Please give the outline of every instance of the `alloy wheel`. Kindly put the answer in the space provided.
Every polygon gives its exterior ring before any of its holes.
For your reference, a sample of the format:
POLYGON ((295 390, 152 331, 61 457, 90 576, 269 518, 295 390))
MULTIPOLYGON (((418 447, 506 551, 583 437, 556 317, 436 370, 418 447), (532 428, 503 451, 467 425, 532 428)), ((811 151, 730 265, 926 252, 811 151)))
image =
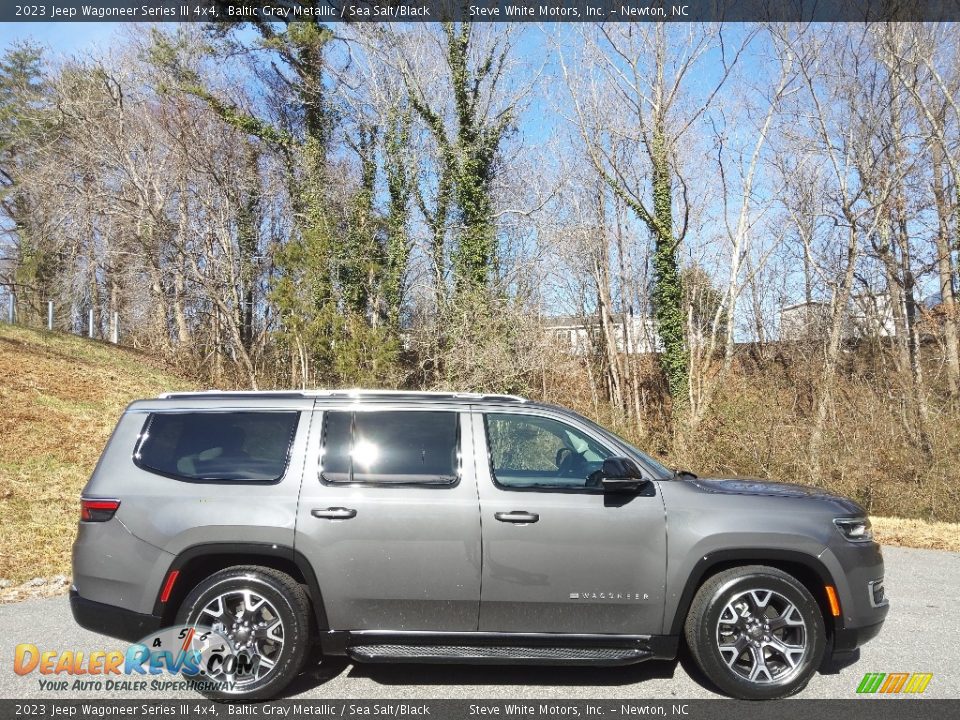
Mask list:
POLYGON ((253 660, 253 672, 238 675, 235 667, 228 667, 226 663, 217 671, 208 676, 213 680, 220 680, 235 683, 233 692, 242 692, 244 688, 265 678, 272 672, 282 652, 284 644, 284 625, 276 608, 262 595, 251 589, 237 589, 220 594, 207 603, 199 612, 196 619, 197 624, 208 626, 228 639, 238 653, 246 653, 253 660))
POLYGON ((786 681, 796 672, 803 662, 808 651, 808 634, 806 622, 798 607, 780 592, 767 589, 753 589, 737 593, 724 607, 717 622, 716 635, 717 648, 728 668, 742 678, 754 683, 762 684, 786 681))

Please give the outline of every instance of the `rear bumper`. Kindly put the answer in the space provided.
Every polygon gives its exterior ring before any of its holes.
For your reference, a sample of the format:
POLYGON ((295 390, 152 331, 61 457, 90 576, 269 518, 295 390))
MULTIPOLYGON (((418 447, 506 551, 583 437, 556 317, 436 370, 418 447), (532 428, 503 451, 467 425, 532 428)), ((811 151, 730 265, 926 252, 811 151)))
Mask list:
POLYGON ((126 609, 82 598, 77 591, 72 589, 70 593, 70 601, 73 617, 80 626, 91 631, 130 642, 135 642, 159 630, 161 626, 161 618, 148 614, 142 614, 126 609))

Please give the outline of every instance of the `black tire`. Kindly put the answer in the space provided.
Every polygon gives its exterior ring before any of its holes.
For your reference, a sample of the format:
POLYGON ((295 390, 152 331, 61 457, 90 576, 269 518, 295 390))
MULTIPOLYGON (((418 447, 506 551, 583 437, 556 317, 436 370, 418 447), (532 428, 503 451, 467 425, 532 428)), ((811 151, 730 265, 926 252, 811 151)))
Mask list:
POLYGON ((212 626, 209 615, 201 611, 226 593, 249 590, 267 602, 269 608, 280 621, 279 629, 282 634, 282 644, 273 657, 274 665, 261 677, 251 680, 229 692, 211 690, 203 686, 210 678, 198 678, 195 684, 198 691, 210 699, 244 701, 272 699, 282 692, 302 670, 311 642, 311 612, 309 599, 302 586, 287 574, 268 567, 251 565, 226 568, 203 580, 189 593, 177 613, 177 624, 212 626))
POLYGON ((772 567, 756 565, 729 569, 709 578, 699 589, 691 605, 685 624, 686 640, 694 660, 705 675, 723 692, 738 699, 754 700, 784 698, 803 689, 820 665, 826 644, 826 632, 820 607, 806 587, 789 574, 772 567))

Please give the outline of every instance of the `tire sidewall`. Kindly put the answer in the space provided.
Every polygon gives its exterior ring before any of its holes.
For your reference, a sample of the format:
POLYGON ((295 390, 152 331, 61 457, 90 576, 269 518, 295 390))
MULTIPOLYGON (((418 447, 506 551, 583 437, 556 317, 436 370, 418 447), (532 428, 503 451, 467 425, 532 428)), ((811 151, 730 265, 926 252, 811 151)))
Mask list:
POLYGON ((708 675, 722 690, 736 697, 746 699, 772 699, 785 697, 794 694, 806 685, 820 664, 826 646, 826 633, 819 605, 806 589, 800 584, 778 575, 759 572, 731 578, 722 584, 712 595, 701 618, 697 634, 697 640, 700 646, 697 654, 708 675), (719 618, 727 603, 735 596, 747 590, 773 590, 782 594, 798 608, 806 623, 806 634, 807 652, 797 669, 791 673, 787 679, 768 683, 754 683, 741 677, 727 665, 717 646, 716 634, 719 618))
POLYGON ((201 691, 207 698, 240 701, 270 698, 281 692, 292 680, 301 669, 309 627, 301 621, 290 598, 269 576, 253 571, 228 571, 214 575, 202 582, 190 592, 177 613, 177 623, 191 625, 203 623, 198 617, 199 611, 217 596, 232 590, 248 589, 262 595, 275 608, 283 624, 284 634, 284 643, 277 663, 268 676, 239 692, 201 691))

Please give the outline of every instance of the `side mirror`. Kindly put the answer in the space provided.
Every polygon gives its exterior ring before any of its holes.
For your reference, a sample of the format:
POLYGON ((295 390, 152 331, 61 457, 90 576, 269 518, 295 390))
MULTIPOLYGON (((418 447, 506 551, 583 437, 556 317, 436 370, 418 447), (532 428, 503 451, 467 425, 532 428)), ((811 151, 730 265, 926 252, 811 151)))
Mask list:
POLYGON ((632 459, 625 457, 612 457, 604 460, 601 472, 601 485, 606 492, 627 492, 639 490, 647 482, 644 478, 639 467, 632 459))

